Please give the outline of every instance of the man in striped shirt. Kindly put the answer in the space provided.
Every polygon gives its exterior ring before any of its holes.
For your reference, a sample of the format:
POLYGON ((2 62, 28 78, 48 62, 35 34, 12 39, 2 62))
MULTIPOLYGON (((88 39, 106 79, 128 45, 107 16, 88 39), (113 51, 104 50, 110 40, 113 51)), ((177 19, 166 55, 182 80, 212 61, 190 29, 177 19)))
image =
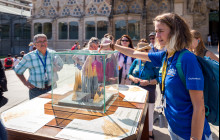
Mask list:
POLYGON ((61 70, 63 66, 62 60, 57 56, 52 56, 53 51, 49 49, 48 50, 48 45, 47 36, 43 34, 39 34, 34 36, 34 43, 37 49, 37 50, 31 52, 25 55, 19 64, 14 69, 16 73, 19 78, 23 83, 23 84, 29 88, 29 98, 32 99, 40 95, 48 92, 51 90, 51 86, 55 83, 58 78, 58 76, 56 72, 61 70), (29 76, 28 80, 24 77, 24 73, 28 68, 29 70, 29 76), (52 70, 52 65, 54 65, 54 69, 52 70), (52 76, 55 78, 52 82, 52 76), (52 63, 52 57, 54 61, 52 63), (54 75, 52 75, 52 72, 53 71, 54 75))

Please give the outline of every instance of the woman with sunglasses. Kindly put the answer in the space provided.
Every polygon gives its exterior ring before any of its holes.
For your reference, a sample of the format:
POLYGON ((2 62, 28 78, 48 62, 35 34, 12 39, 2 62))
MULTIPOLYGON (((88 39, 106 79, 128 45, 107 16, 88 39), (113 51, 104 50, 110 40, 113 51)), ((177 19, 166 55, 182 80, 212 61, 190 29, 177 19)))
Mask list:
MULTIPOLYGON (((131 82, 128 78, 128 74, 131 66, 133 62, 133 59, 132 58, 121 53, 119 55, 119 63, 118 61, 119 69, 119 83, 123 85, 130 85, 131 83, 131 82)), ((127 35, 123 35, 120 40, 119 45, 124 46, 124 47, 134 49, 134 48, 131 38, 127 35)))
POLYGON ((202 70, 197 59, 195 55, 191 53, 185 53, 182 57, 181 61, 183 72, 185 76, 186 80, 186 87, 182 81, 177 71, 176 65, 179 55, 184 51, 191 45, 192 41, 192 36, 190 32, 190 29, 186 22, 179 15, 172 13, 166 13, 156 17, 154 20, 154 24, 156 33, 156 37, 159 42, 160 46, 166 46, 167 51, 165 52, 152 53, 140 52, 115 44, 101 45, 101 50, 106 47, 111 47, 114 51, 115 49, 128 56, 152 62, 154 66, 163 67, 162 74, 162 90, 164 94, 164 107, 165 113, 168 123, 168 129, 170 133, 171 140, 212 140, 211 130, 208 122, 205 116, 204 93, 203 95, 204 85, 204 79, 203 75, 202 70))

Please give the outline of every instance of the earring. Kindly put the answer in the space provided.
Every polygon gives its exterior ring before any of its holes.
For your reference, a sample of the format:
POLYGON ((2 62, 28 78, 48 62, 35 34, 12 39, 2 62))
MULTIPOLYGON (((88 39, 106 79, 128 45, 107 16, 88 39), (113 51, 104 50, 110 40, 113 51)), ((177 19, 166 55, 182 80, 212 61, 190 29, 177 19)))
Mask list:
POLYGON ((198 43, 200 43, 200 40, 198 40, 198 43))

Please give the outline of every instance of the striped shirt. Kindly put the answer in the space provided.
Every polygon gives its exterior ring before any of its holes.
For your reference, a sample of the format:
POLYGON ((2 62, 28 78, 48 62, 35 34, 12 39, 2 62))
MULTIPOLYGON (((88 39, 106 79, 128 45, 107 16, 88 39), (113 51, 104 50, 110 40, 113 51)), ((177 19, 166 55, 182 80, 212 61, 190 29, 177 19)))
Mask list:
MULTIPOLYGON (((14 71, 19 75, 23 75, 26 70, 29 69, 29 75, 28 82, 29 82, 33 85, 38 88, 45 88, 45 76, 44 67, 40 59, 39 58, 37 53, 39 53, 39 55, 43 61, 44 63, 45 58, 46 57, 42 55, 42 53, 36 50, 25 55, 19 64, 15 67, 14 71)), ((48 85, 52 85, 52 63, 54 63, 50 60, 52 60, 52 52, 56 52, 55 51, 48 49, 47 50, 46 69, 48 80, 48 85)), ((63 60, 59 59, 59 63, 56 63, 57 68, 58 66, 57 71, 58 71, 62 69, 63 65, 62 61, 63 60)), ((58 80, 58 76, 56 72, 56 71, 54 72, 53 73, 53 83, 54 83, 58 80)), ((58 58, 59 57, 54 57, 53 60, 56 58, 58 58)))

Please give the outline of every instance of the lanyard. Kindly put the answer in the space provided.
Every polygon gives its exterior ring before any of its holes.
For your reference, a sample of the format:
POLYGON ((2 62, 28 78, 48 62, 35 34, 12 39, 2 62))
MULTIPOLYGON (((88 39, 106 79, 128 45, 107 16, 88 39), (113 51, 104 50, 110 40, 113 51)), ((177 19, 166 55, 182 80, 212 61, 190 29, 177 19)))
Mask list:
POLYGON ((167 52, 166 57, 166 58, 163 65, 162 72, 162 92, 164 95, 165 87, 165 81, 167 74, 167 72, 172 63, 173 60, 175 55, 175 52, 173 52, 173 54, 172 52, 169 56, 167 52), (168 64, 168 60, 171 56, 172 58, 172 59, 169 65, 168 64))
POLYGON ((40 60, 43 65, 44 69, 44 73, 46 73, 46 66, 47 54, 47 50, 46 53, 44 63, 40 56, 38 51, 37 50, 37 54, 40 60))
POLYGON ((153 48, 153 52, 158 52, 158 49, 155 50, 154 46, 153 48))
POLYGON ((142 69, 141 70, 142 64, 141 60, 139 60, 140 64, 139 62, 139 77, 140 79, 146 65, 146 62, 144 65, 142 69))
POLYGON ((124 58, 125 70, 127 70, 127 62, 128 56, 125 56, 124 54, 124 58))

